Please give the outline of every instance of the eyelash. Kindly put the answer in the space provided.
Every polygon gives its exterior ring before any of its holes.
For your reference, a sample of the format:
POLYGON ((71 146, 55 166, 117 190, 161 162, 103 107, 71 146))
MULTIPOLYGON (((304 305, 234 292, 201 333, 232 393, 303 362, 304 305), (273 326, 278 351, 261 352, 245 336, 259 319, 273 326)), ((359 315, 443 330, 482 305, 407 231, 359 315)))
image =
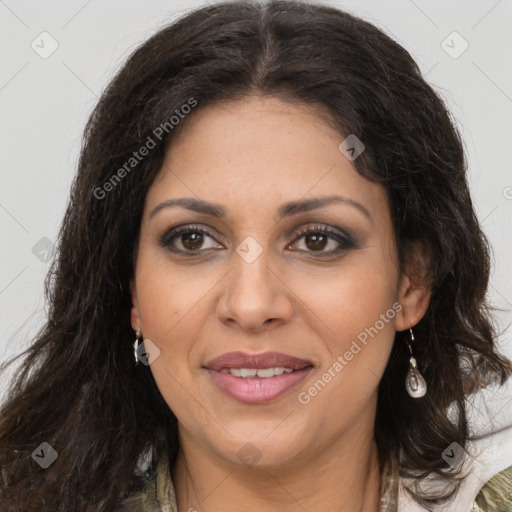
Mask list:
MULTIPOLYGON (((316 251, 311 250, 307 251, 302 250, 298 252, 307 252, 319 255, 319 257, 326 257, 336 255, 349 249, 355 248, 355 244, 351 237, 346 234, 341 234, 336 231, 321 225, 314 225, 302 228, 294 234, 294 241, 291 243, 296 243, 298 240, 306 235, 311 235, 318 234, 323 235, 337 242, 340 246, 334 250, 325 252, 324 250, 316 251)), ((177 228, 171 229, 167 232, 158 240, 161 247, 165 248, 174 253, 184 254, 189 253, 192 257, 205 250, 199 249, 195 251, 189 250, 183 250, 171 248, 172 240, 183 234, 200 233, 209 237, 215 239, 213 235, 208 231, 196 225, 188 225, 177 228)))

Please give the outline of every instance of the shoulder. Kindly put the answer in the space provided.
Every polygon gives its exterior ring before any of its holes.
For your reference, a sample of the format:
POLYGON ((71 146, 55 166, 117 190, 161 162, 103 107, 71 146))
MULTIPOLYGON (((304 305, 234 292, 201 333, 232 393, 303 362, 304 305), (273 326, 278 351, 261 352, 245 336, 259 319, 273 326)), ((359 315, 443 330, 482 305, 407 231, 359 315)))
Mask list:
POLYGON ((511 466, 496 474, 482 486, 475 499, 470 512, 512 512, 512 466, 511 466))
POLYGON ((155 472, 143 474, 138 480, 138 483, 127 496, 121 498, 113 512, 177 512, 176 502, 173 484, 170 477, 169 465, 167 459, 164 455, 159 461, 155 472))
POLYGON ((121 497, 116 506, 113 512, 161 512, 156 498, 156 477, 153 473, 153 476, 147 475, 139 478, 128 494, 121 497))

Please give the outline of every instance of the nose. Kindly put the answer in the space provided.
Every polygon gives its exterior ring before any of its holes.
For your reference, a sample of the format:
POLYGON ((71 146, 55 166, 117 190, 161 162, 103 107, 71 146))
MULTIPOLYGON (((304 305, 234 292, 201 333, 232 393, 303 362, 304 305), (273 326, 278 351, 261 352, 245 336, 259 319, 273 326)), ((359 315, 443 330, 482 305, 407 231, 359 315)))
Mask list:
POLYGON ((233 266, 223 282, 224 286, 223 292, 217 306, 217 315, 220 321, 238 329, 254 332, 264 331, 270 324, 275 325, 289 322, 293 315, 294 310, 291 298, 292 293, 275 264, 273 266, 268 250, 264 249, 262 253, 252 262, 247 261, 237 253, 233 253, 233 266))

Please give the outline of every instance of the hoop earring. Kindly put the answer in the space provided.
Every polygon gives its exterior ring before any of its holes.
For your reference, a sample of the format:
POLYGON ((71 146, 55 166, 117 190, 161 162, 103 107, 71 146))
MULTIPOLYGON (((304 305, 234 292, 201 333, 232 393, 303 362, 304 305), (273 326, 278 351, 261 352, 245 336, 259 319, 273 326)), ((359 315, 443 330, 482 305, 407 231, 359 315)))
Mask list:
MULTIPOLYGON (((407 374, 406 379, 406 389, 409 395, 414 398, 418 398, 422 397, 426 394, 427 390, 427 386, 426 382, 418 369, 416 360, 414 356, 412 351, 411 344, 407 342, 411 356, 410 359, 410 367, 407 374)), ((411 328, 410 330, 411 342, 414 342, 414 336, 411 328)))
POLYGON ((137 330, 135 334, 136 338, 135 342, 133 343, 134 353, 135 364, 136 366, 139 364, 138 353, 137 354, 139 344, 139 340, 141 336, 141 334, 140 330, 137 330))

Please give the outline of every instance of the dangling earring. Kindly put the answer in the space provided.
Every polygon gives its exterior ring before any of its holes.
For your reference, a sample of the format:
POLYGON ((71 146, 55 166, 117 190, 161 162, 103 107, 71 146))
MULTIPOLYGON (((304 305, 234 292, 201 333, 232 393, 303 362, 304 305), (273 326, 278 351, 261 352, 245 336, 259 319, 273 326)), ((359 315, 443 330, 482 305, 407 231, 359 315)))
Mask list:
MULTIPOLYGON (((427 385, 423 377, 418 369, 416 360, 413 355, 411 344, 407 342, 409 347, 410 355, 411 353, 410 362, 410 367, 407 374, 406 379, 406 389, 409 395, 414 398, 418 398, 422 397, 426 394, 427 390, 427 385)), ((411 342, 414 342, 414 338, 413 334, 412 329, 408 329, 410 330, 411 342)))
POLYGON ((135 342, 133 343, 134 353, 135 364, 137 365, 139 364, 138 353, 139 340, 141 336, 141 334, 140 330, 137 330, 135 334, 136 338, 135 342))

